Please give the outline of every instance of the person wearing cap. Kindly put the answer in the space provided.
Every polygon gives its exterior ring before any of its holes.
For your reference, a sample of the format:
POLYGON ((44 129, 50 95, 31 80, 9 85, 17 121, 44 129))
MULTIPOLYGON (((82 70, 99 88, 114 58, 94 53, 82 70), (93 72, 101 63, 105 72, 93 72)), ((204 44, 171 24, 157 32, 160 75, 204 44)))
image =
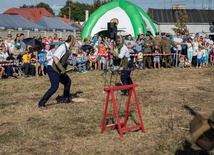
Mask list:
POLYGON ((59 86, 59 83, 62 83, 64 86, 63 97, 64 95, 63 103, 67 103, 71 102, 70 97, 70 91, 71 81, 70 77, 66 74, 66 62, 68 59, 69 55, 69 51, 72 45, 73 47, 74 45, 74 37, 73 35, 69 35, 64 43, 58 47, 50 61, 48 61, 47 65, 47 69, 46 71, 48 75, 50 80, 51 86, 48 90, 43 96, 39 102, 38 105, 39 108, 44 107, 46 107, 46 103, 51 96, 56 92, 59 86))
POLYGON ((177 47, 174 42, 168 39, 166 35, 166 33, 161 33, 162 35, 162 43, 161 47, 162 45, 163 60, 164 66, 168 68, 171 68, 172 58, 170 54, 171 52, 170 46, 173 45, 171 46, 177 47))
MULTIPOLYGON (((144 54, 152 54, 153 46, 153 41, 152 41, 149 33, 147 33, 146 36, 146 38, 144 42, 144 54)), ((151 69, 152 68, 151 65, 152 62, 151 55, 145 55, 143 59, 143 63, 144 67, 143 68, 145 69, 148 63, 148 68, 151 69)))

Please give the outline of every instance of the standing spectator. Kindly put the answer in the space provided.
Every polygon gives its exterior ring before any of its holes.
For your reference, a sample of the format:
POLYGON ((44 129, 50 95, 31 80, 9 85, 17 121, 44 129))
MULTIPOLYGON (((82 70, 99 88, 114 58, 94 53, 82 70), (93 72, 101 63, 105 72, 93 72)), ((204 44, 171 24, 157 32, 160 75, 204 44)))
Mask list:
POLYGON ((210 53, 209 51, 210 55, 210 63, 213 67, 214 63, 214 45, 211 45, 210 48, 210 53))
POLYGON ((193 47, 193 54, 192 61, 192 65, 196 66, 197 57, 197 53, 199 44, 198 39, 197 37, 194 37, 194 39, 192 43, 193 47))
POLYGON ((200 44, 197 51, 197 61, 196 68, 201 68, 202 66, 204 53, 202 49, 202 47, 200 44))
POLYGON ((140 35, 142 34, 139 34, 135 42, 135 49, 138 54, 139 51, 143 52, 144 40, 144 34, 140 35))
POLYGON ((42 77, 43 76, 45 76, 45 72, 44 69, 45 71, 46 57, 47 53, 50 49, 50 45, 48 44, 46 44, 45 47, 45 49, 38 52, 38 61, 36 67, 36 76, 38 77, 41 72, 42 77))
POLYGON ((178 65, 177 63, 176 65, 176 60, 177 56, 176 55, 176 51, 178 51, 177 55, 178 53, 178 59, 180 59, 180 56, 182 52, 182 47, 181 46, 183 43, 183 39, 181 37, 179 32, 178 31, 176 37, 174 37, 174 42, 177 46, 177 48, 174 47, 173 55, 172 66, 174 67, 178 65))
POLYGON ((36 39, 42 42, 42 38, 40 34, 39 33, 36 37, 36 39))
POLYGON ((153 59, 154 65, 155 70, 157 65, 158 63, 158 67, 160 70, 160 55, 159 55, 161 51, 160 50, 159 46, 156 44, 154 48, 154 53, 155 55, 153 59))
MULTIPOLYGON (((144 42, 144 54, 152 54, 153 43, 150 37, 150 35, 148 32, 146 35, 146 38, 144 42)), ((151 65, 152 61, 151 60, 151 55, 148 55, 143 58, 143 63, 144 67, 143 68, 145 69, 148 62, 148 68, 151 69, 152 68, 151 65)))
POLYGON ((205 42, 206 44, 205 43, 204 56, 204 62, 203 66, 208 67, 208 65, 209 53, 210 47, 209 42, 205 42))
MULTIPOLYGON (((132 54, 137 54, 137 51, 135 50, 136 44, 134 40, 133 41, 132 36, 130 33, 128 36, 128 40, 125 40, 125 44, 129 50, 129 53, 132 54)), ((130 56, 131 60, 132 58, 133 63, 136 63, 136 57, 138 56, 130 56)))
POLYGON ((137 59, 138 67, 139 69, 143 69, 143 53, 144 52, 140 51, 138 53, 137 59))
POLYGON ((168 39, 165 32, 163 32, 161 33, 162 37, 162 43, 163 57, 163 61, 165 65, 166 68, 171 68, 172 62, 172 58, 170 54, 171 52, 171 46, 177 48, 177 47, 174 42, 170 39, 168 39))
POLYGON ((92 39, 93 45, 95 45, 97 43, 98 39, 97 35, 95 34, 92 39))
POLYGON ((192 63, 193 51, 192 43, 192 39, 190 38, 189 38, 186 44, 187 46, 187 56, 190 62, 192 63))
POLYGON ((90 51, 89 57, 90 67, 91 72, 93 69, 93 64, 94 66, 94 70, 98 69, 97 68, 97 59, 95 54, 94 56, 94 52, 92 48, 90 51))
POLYGON ((98 53, 99 57, 98 66, 99 70, 104 69, 106 69, 106 58, 107 50, 105 45, 103 41, 102 42, 102 37, 99 37, 98 44, 98 49, 99 55, 98 53))
POLYGON ((181 45, 182 49, 182 53, 181 51, 182 55, 185 55, 186 57, 187 53, 187 47, 186 42, 187 44, 188 39, 185 34, 185 33, 182 34, 183 44, 181 45))

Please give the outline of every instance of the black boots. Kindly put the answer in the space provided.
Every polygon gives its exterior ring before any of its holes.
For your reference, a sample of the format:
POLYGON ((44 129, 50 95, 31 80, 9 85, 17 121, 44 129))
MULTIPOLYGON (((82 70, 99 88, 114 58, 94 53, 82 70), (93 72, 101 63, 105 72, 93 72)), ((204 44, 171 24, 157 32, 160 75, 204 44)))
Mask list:
POLYGON ((63 96, 64 95, 63 103, 70 103, 71 102, 70 95, 70 90, 64 90, 63 96))
POLYGON ((50 94, 46 93, 42 98, 38 104, 38 106, 39 108, 44 107, 46 107, 45 103, 46 103, 51 96, 50 94))

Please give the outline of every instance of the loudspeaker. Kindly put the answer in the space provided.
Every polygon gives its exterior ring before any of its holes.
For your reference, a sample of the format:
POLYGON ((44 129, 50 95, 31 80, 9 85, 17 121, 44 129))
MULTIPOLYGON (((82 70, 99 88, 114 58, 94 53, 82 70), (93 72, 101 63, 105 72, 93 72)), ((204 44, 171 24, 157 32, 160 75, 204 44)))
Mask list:
POLYGON ((117 24, 115 23, 109 22, 108 24, 107 22, 108 34, 108 38, 112 39, 116 39, 117 33, 117 24))

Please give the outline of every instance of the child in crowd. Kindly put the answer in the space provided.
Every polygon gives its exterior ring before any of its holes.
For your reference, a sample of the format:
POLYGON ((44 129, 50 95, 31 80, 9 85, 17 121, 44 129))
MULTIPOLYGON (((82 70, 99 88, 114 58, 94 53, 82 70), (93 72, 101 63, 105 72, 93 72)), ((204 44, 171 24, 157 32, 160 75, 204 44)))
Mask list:
POLYGON ((184 56, 182 55, 181 54, 179 61, 179 68, 184 68, 185 62, 184 56))
POLYGON ((139 51, 137 57, 137 64, 139 69, 143 69, 143 55, 142 51, 139 51))
POLYGON ((160 55, 160 50, 158 46, 159 45, 155 45, 154 51, 155 55, 153 59, 154 65, 155 70, 158 63, 158 67, 160 70, 160 58, 159 53, 160 55))
POLYGON ((85 52, 83 50, 79 50, 78 53, 76 61, 78 67, 78 71, 81 73, 86 73, 86 66, 87 58, 85 52))
POLYGON ((204 59, 203 66, 208 67, 208 63, 209 53, 210 46, 208 42, 207 42, 205 46, 204 53, 204 59))
POLYGON ((89 59, 90 67, 91 72, 93 69, 93 64, 94 66, 94 70, 97 70, 97 57, 94 53, 93 49, 90 49, 89 59))
POLYGON ((186 68, 191 67, 191 62, 188 57, 185 57, 185 61, 184 66, 186 68))
POLYGON ((204 51, 203 53, 202 47, 200 44, 197 51, 197 61, 196 68, 201 68, 202 67, 203 59, 204 51))

